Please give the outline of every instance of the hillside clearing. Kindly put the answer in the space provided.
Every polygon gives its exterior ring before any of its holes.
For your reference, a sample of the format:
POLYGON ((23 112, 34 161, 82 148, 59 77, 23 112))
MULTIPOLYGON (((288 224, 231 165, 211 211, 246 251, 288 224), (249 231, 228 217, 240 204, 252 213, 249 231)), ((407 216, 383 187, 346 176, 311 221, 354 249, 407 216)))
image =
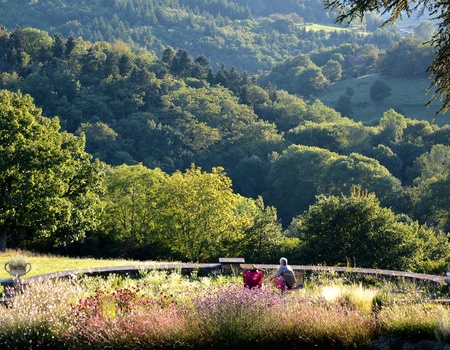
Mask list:
POLYGON ((431 92, 427 94, 426 91, 431 81, 427 78, 407 79, 389 78, 383 77, 378 74, 371 74, 353 79, 349 79, 340 81, 331 85, 329 89, 318 95, 318 99, 328 106, 333 107, 341 95, 345 94, 347 88, 351 88, 355 91, 352 97, 353 119, 357 121, 361 121, 367 124, 371 124, 375 122, 388 110, 392 108, 407 118, 413 119, 426 120, 431 123, 435 123, 441 126, 450 123, 450 113, 440 115, 433 121, 434 115, 438 108, 438 101, 432 103, 428 109, 425 104, 431 99, 431 92), (374 103, 370 98, 370 88, 376 80, 380 80, 387 84, 391 89, 391 96, 379 103, 374 103))

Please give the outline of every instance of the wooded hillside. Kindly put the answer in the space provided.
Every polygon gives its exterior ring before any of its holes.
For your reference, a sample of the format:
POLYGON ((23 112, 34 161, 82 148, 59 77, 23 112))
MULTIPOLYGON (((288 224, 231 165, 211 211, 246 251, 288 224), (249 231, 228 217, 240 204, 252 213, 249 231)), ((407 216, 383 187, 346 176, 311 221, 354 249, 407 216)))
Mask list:
MULTIPOLYGON (((187 50, 193 56, 206 55, 216 71, 223 62, 227 67, 236 66, 240 72, 245 70, 251 73, 268 70, 274 63, 282 61, 285 56, 308 52, 321 47, 337 45, 347 42, 359 43, 368 39, 352 31, 344 31, 328 39, 325 34, 307 32, 302 25, 310 22, 332 24, 334 17, 332 12, 323 10, 322 0, 307 1, 301 0, 282 1, 262 0, 258 1, 236 0, 214 0, 200 1, 178 0, 95 0, 89 1, 61 0, 57 1, 43 0, 34 1, 26 0, 5 0, 0 2, 0 11, 2 15, 2 24, 9 30, 14 30, 16 26, 37 28, 46 31, 51 35, 59 33, 66 37, 82 38, 92 42, 121 40, 134 49, 144 48, 153 54, 159 56, 167 46, 187 50)), ((378 34, 372 40, 387 46, 398 33, 385 30, 382 35, 378 34)))

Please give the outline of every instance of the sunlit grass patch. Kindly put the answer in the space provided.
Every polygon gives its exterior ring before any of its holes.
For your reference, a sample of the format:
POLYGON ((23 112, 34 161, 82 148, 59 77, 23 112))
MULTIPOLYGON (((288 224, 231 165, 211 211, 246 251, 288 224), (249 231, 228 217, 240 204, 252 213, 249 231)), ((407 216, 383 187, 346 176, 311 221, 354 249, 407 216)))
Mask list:
POLYGON ((352 26, 354 27, 340 26, 335 26, 327 25, 317 24, 313 23, 315 24, 307 24, 303 26, 308 30, 318 31, 322 30, 327 32, 342 31, 356 31, 363 32, 362 27, 352 26))
POLYGON ((380 324, 384 332, 390 334, 404 337, 412 340, 425 339, 434 339, 447 342, 450 340, 449 336, 450 332, 449 314, 450 310, 449 307, 427 303, 402 303, 393 305, 387 308, 382 309, 378 316, 380 324))
MULTIPOLYGON (((8 250, 5 252, 0 254, 0 266, 4 266, 4 263, 8 262, 11 257, 19 254, 25 256, 28 262, 30 262, 32 266, 31 271, 24 277, 28 277, 51 273, 65 271, 73 271, 98 267, 119 266, 138 266, 147 263, 156 265, 156 262, 146 262, 121 259, 105 259, 83 258, 76 258, 33 253, 26 251, 8 250)), ((9 278, 11 277, 2 267, 0 270, 0 279, 9 278)))

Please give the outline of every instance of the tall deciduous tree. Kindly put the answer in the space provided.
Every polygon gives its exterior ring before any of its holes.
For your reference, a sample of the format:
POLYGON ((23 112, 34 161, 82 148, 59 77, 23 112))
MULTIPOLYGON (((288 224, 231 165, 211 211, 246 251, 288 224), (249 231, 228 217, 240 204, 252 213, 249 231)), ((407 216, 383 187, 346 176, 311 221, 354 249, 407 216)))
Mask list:
POLYGON ((418 186, 411 189, 412 199, 413 214, 419 221, 435 228, 444 230, 446 232, 450 232, 450 201, 448 196, 448 192, 450 188, 450 176, 447 174, 440 174, 433 177, 425 179, 418 184, 418 186))
POLYGON ((277 218, 276 208, 272 207, 265 207, 262 197, 258 197, 256 200, 246 199, 242 201, 246 207, 244 211, 251 218, 250 223, 251 223, 245 231, 245 237, 241 244, 245 258, 249 261, 257 263, 267 263, 286 253, 286 246, 291 246, 296 240, 292 238, 288 238, 282 235, 282 227, 277 218))
POLYGON ((380 63, 381 73, 387 77, 399 77, 403 78, 420 77, 428 77, 427 70, 433 59, 435 51, 429 44, 423 44, 423 40, 413 37, 407 37, 391 46, 380 63), (408 61, 408 65, 404 63, 408 61))
POLYGON ((417 185, 424 181, 434 177, 444 177, 449 175, 450 171, 450 147, 439 144, 432 147, 430 151, 423 154, 416 158, 411 169, 408 169, 412 178, 414 178, 414 184, 417 185))
POLYGON ((322 69, 323 75, 327 78, 332 82, 338 81, 341 79, 342 75, 343 72, 341 63, 338 61, 330 59, 325 65, 322 69))
POLYGON ((283 90, 275 90, 270 92, 273 96, 273 104, 265 106, 264 110, 261 110, 259 114, 263 119, 276 124, 278 130, 285 132, 297 126, 304 121, 308 108, 306 102, 302 99, 283 90))
MULTIPOLYGON (((155 219, 160 187, 167 177, 165 173, 158 169, 149 169, 140 164, 133 166, 122 165, 108 170, 105 182, 105 197, 104 195, 105 208, 102 216, 105 232, 118 247, 116 251, 118 255, 123 255, 127 257, 137 253, 143 247, 148 246, 153 242, 158 241, 155 219)), ((148 251, 146 258, 155 258, 154 252, 148 251)))
POLYGON ((318 91, 329 86, 330 82, 324 75, 321 68, 314 63, 308 55, 302 54, 297 56, 288 58, 283 62, 274 66, 265 78, 265 80, 269 81, 281 89, 285 89, 291 93, 299 94, 305 96, 315 95, 318 91))
POLYGON ((246 216, 237 215, 237 207, 241 200, 240 196, 233 193, 231 186, 231 180, 227 177, 222 168, 213 168, 211 173, 202 172, 200 168, 193 166, 184 173, 176 172, 165 181, 161 188, 161 195, 158 210, 161 231, 165 233, 166 243, 172 250, 174 257, 189 261, 207 261, 226 253, 234 254, 235 242, 242 240, 243 233, 240 229, 244 226, 241 220, 247 220, 246 216))
POLYGON ((63 245, 83 237, 84 233, 95 226, 97 222, 96 204, 98 203, 102 177, 100 163, 90 163, 91 156, 84 151, 84 138, 77 138, 71 134, 60 131, 59 119, 47 119, 41 115, 41 110, 34 106, 31 96, 14 93, 3 90, 0 95, 0 251, 5 251, 7 244, 13 247, 30 248, 34 245, 63 245))
POLYGON ((380 80, 377 80, 371 85, 370 90, 370 99, 375 102, 378 103, 382 101, 388 97, 391 96, 391 88, 387 84, 380 80))
POLYGON ((291 145, 280 155, 274 157, 268 176, 269 180, 273 187, 272 203, 278 210, 279 216, 283 221, 283 225, 287 226, 294 216, 301 214, 309 205, 313 204, 316 196, 318 187, 322 182, 323 172, 329 162, 334 158, 339 158, 337 154, 321 148, 298 145, 291 145))
POLYGON ((323 194, 337 195, 343 192, 348 193, 353 186, 361 186, 371 192, 376 194, 382 204, 388 205, 389 203, 393 203, 395 198, 401 193, 401 185, 400 180, 396 178, 383 166, 376 160, 363 156, 358 153, 352 153, 347 156, 339 156, 330 161, 322 174, 323 182, 320 187, 323 194))
POLYGON ((407 127, 407 123, 405 117, 391 109, 384 113, 382 117, 379 122, 379 133, 375 139, 378 144, 383 144, 387 146, 394 145, 400 143, 403 139, 404 131, 407 127))

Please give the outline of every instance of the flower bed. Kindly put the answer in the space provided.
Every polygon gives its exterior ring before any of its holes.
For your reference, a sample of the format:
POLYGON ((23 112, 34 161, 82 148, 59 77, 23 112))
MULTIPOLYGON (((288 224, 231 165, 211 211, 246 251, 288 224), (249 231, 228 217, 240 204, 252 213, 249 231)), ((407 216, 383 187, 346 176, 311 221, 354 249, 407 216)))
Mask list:
POLYGON ((386 339, 401 339, 412 342, 429 341, 446 343, 450 341, 449 310, 447 306, 422 301, 430 293, 411 284, 396 285, 387 283, 374 287, 341 279, 325 280, 318 277, 307 281, 304 289, 282 294, 267 284, 261 289, 250 290, 243 287, 241 277, 216 275, 209 277, 187 276, 159 271, 148 271, 137 278, 114 276, 52 281, 32 285, 22 294, 0 309, 0 349, 32 349, 44 347, 64 349, 85 349, 126 348, 137 349, 160 348, 223 349, 249 347, 256 349, 288 348, 341 349, 373 348, 386 346, 386 339))

